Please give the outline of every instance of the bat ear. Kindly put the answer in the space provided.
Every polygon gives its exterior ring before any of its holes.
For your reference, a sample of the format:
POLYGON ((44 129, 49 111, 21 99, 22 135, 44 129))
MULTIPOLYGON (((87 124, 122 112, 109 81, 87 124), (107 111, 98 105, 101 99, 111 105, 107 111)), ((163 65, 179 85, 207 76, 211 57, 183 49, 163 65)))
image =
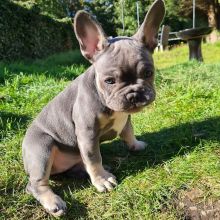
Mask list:
POLYGON ((165 13, 165 5, 163 0, 156 0, 152 5, 149 10, 141 26, 137 32, 133 37, 134 38, 140 41, 145 44, 148 48, 149 49, 153 52, 153 51, 157 45, 157 36, 160 25, 164 17, 165 13))
POLYGON ((93 62, 96 54, 103 50, 105 46, 106 44, 107 46, 107 39, 105 34, 101 26, 90 14, 85 11, 78 11, 74 19, 74 31, 77 39, 79 43, 82 55, 91 62, 93 62))

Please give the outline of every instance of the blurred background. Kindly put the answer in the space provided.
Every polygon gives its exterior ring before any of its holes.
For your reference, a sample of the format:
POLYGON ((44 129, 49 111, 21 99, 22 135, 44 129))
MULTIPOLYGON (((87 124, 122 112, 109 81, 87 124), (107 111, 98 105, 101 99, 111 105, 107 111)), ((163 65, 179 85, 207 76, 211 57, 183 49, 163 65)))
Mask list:
MULTIPOLYGON (((132 0, 86 0, 88 1, 76 0, 0 0, 0 60, 6 60, 28 58, 40 58, 55 53, 72 49, 78 48, 78 44, 72 31, 72 19, 78 10, 83 9, 93 14, 103 26, 105 31, 108 36, 126 35, 131 36, 137 29, 139 25, 143 20, 148 9, 153 0, 138 1, 132 0)), ((193 23, 193 0, 165 0, 167 12, 163 24, 170 26, 170 32, 177 32, 183 29, 191 28, 193 23)), ((196 27, 214 27, 215 31, 205 39, 209 42, 215 42, 219 39, 220 21, 220 5, 219 0, 196 0, 196 27)), ((170 45, 177 45, 182 41, 171 41, 170 45)))

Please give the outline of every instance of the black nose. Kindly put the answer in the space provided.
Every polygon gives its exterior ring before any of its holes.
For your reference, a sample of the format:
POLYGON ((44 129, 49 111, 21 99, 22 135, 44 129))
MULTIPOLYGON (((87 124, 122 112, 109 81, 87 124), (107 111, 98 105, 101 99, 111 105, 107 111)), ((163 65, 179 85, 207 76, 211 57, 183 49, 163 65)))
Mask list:
POLYGON ((131 103, 133 104, 144 101, 143 94, 141 93, 135 92, 131 92, 133 93, 128 93, 126 96, 127 100, 131 103))

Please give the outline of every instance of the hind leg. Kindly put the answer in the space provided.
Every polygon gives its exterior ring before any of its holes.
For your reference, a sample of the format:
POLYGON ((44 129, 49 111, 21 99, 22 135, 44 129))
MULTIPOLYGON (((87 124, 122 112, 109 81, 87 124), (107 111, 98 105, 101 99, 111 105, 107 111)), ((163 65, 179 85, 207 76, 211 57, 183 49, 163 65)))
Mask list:
POLYGON ((29 182, 27 186, 26 190, 34 196, 44 207, 49 213, 56 217, 64 214, 66 209, 66 205, 64 201, 50 189, 49 184, 49 178, 54 159, 55 155, 56 149, 53 144, 53 139, 48 135, 35 131, 33 136, 30 131, 27 133, 22 145, 23 151, 23 156, 24 164, 26 171, 29 175, 29 182))

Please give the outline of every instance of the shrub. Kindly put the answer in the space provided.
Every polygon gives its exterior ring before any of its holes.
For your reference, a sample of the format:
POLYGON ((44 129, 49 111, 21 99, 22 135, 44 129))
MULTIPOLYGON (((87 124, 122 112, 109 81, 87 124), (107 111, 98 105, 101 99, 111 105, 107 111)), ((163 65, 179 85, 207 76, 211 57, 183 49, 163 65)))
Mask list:
POLYGON ((6 60, 28 58, 39 58, 47 56, 54 53, 76 48, 78 47, 78 44, 73 33, 72 27, 70 19, 60 20, 56 20, 44 15, 40 14, 40 10, 37 6, 33 4, 29 8, 25 8, 20 5, 14 3, 7 0, 0 0, 0 60, 6 60))

